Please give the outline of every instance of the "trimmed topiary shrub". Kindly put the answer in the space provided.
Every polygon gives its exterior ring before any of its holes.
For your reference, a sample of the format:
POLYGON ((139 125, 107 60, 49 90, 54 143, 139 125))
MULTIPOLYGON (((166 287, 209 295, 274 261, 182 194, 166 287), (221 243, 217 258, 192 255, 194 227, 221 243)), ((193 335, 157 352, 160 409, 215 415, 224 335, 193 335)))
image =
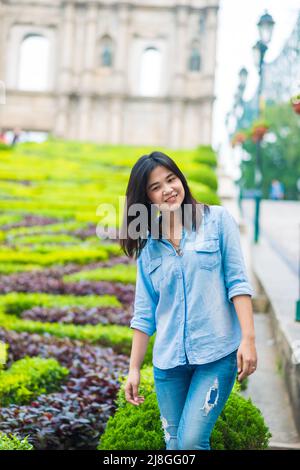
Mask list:
POLYGON ((7 358, 7 348, 8 348, 7 344, 1 341, 0 342, 0 370, 6 362, 7 358))
POLYGON ((1 432, 0 433, 0 451, 3 450, 33 450, 33 446, 27 441, 27 435, 24 439, 20 439, 15 435, 10 433, 7 435, 1 432))
POLYGON ((214 427, 211 438, 211 448, 218 450, 260 450, 267 449, 270 437, 272 436, 269 430, 259 409, 252 403, 251 399, 246 399, 238 392, 239 386, 236 385, 232 391, 226 404, 214 427))
MULTIPOLYGON (((120 377, 121 385, 116 399, 117 409, 115 414, 111 416, 106 424, 105 431, 102 435, 97 450, 161 450, 165 449, 164 435, 155 391, 152 366, 141 369, 141 381, 138 393, 146 398, 142 405, 134 406, 126 401, 125 397, 124 388, 126 377, 120 377)), ((259 450, 266 449, 271 435, 258 408, 250 401, 239 395, 240 386, 237 382, 213 430, 211 438, 211 445, 212 449, 234 450, 239 449, 254 449, 259 450)))
POLYGON ((217 158, 216 154, 212 148, 211 146, 198 146, 196 149, 196 155, 193 160, 199 163, 202 163, 208 165, 212 167, 216 167, 217 165, 217 158))
POLYGON ((201 164, 198 164, 197 167, 192 170, 187 171, 186 170, 185 175, 188 179, 189 180, 197 182, 204 184, 209 187, 212 191, 216 191, 218 187, 218 182, 216 174, 215 174, 209 166, 201 164))
POLYGON ((57 390, 63 380, 69 373, 68 369, 61 366, 54 358, 46 359, 39 357, 25 357, 15 362, 9 369, 0 372, 0 400, 1 406, 7 406, 10 404, 24 404, 28 403, 33 399, 44 393, 49 393, 57 390))
POLYGON ((164 449, 164 436, 160 418, 160 414, 154 389, 152 367, 144 367, 141 372, 141 381, 139 389, 139 393, 145 397, 144 403, 136 407, 128 403, 125 398, 124 387, 126 380, 125 376, 120 377, 121 386, 118 392, 116 400, 117 410, 115 414, 109 418, 106 424, 105 431, 102 435, 97 450, 122 450, 126 449, 135 450, 141 450, 145 449, 149 450, 164 449))

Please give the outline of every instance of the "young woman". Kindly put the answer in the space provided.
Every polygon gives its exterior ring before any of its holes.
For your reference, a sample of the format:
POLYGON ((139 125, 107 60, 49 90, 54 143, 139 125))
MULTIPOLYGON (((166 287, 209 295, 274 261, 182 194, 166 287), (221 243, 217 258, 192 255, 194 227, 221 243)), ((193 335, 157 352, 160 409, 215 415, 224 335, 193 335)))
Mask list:
POLYGON ((241 250, 238 226, 231 214, 222 206, 201 204, 194 199, 183 174, 173 160, 163 153, 156 151, 140 158, 132 169, 126 193, 125 215, 121 231, 120 243, 127 256, 137 258, 137 274, 134 313, 130 326, 134 330, 128 378, 125 387, 126 400, 136 406, 143 403, 144 397, 138 395, 140 380, 140 370, 150 337, 156 332, 153 354, 153 370, 155 386, 167 450, 180 449, 210 449, 210 436, 215 423, 227 400, 234 384, 237 373, 239 382, 255 371, 257 364, 254 327, 251 297, 253 292, 248 280, 241 250), (136 210, 143 215, 137 224, 136 210))

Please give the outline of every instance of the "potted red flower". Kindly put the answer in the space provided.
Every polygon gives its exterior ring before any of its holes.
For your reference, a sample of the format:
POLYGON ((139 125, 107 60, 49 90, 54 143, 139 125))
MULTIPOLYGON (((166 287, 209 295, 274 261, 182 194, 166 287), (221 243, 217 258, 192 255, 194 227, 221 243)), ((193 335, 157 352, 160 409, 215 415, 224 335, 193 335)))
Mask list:
POLYGON ((247 140, 247 136, 245 132, 241 131, 238 131, 234 136, 231 142, 232 143, 232 147, 235 147, 237 145, 241 145, 247 140))
POLYGON ((253 125, 252 130, 251 137, 252 135, 252 140, 255 142, 261 141, 266 133, 267 133, 270 126, 265 122, 267 121, 256 121, 253 125))
POLYGON ((297 114, 300 114, 300 94, 293 96, 290 101, 291 101, 292 106, 294 110, 297 114))

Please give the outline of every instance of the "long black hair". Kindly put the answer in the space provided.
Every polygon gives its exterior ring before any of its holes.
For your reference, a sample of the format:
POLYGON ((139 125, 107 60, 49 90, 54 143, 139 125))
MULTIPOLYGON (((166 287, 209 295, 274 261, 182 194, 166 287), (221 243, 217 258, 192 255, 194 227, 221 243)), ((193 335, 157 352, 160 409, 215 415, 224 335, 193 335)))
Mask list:
MULTIPOLYGON (((147 242, 147 237, 134 239, 128 235, 128 225, 137 217, 128 214, 132 204, 142 204, 147 208, 148 224, 148 229, 151 235, 151 203, 148 198, 146 191, 149 175, 157 166, 164 166, 174 173, 180 179, 185 191, 185 196, 181 206, 182 208, 182 225, 187 225, 188 230, 198 230, 202 220, 201 214, 205 207, 209 209, 209 205, 199 203, 192 195, 184 175, 173 160, 167 155, 158 151, 153 151, 152 153, 141 156, 134 165, 131 172, 127 186, 123 220, 121 230, 122 235, 119 240, 120 245, 125 254, 129 257, 137 259, 147 242), (185 220, 184 215, 185 204, 192 208, 191 219, 185 220), (201 212, 198 210, 202 207, 201 212)), ((162 226, 160 217, 159 222, 159 238, 162 238, 162 226)))

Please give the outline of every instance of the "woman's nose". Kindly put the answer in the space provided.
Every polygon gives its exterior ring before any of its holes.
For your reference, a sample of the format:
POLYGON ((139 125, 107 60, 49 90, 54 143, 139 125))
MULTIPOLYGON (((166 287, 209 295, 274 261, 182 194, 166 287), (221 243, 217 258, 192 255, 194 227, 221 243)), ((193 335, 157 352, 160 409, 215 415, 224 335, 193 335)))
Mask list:
POLYGON ((164 191, 163 189, 163 194, 167 195, 172 193, 173 192, 173 188, 171 187, 165 187, 164 191))

